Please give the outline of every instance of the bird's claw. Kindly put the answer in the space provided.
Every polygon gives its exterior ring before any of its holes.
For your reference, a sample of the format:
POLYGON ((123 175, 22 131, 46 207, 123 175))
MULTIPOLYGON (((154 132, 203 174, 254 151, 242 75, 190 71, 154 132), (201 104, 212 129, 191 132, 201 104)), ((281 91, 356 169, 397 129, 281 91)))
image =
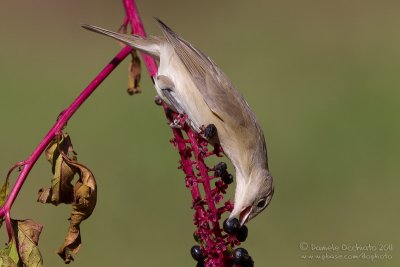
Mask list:
POLYGON ((180 119, 175 118, 169 125, 170 127, 176 129, 180 129, 182 128, 181 124, 180 119))

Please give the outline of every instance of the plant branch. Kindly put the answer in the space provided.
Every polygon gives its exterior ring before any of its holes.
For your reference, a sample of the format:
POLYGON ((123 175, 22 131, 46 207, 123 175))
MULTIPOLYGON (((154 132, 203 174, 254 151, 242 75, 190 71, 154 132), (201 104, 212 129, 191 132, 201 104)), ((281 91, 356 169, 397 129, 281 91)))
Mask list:
POLYGON ((90 83, 73 102, 70 106, 61 113, 56 122, 30 156, 22 163, 22 169, 5 203, 0 209, 0 216, 3 217, 8 214, 24 183, 28 175, 38 159, 54 137, 58 134, 78 109, 107 77, 132 51, 132 47, 124 47, 103 69, 90 83))

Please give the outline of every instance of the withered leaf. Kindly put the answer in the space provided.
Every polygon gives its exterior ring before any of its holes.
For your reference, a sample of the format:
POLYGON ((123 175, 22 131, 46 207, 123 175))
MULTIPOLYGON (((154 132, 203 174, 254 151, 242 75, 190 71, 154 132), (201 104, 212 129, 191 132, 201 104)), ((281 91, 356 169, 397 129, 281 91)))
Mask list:
POLYGON ((132 50, 131 55, 131 59, 129 67, 128 76, 128 93, 132 95, 132 94, 141 93, 142 91, 140 86, 141 72, 141 62, 136 50, 132 50))
POLYGON ((43 226, 35 222, 32 220, 28 219, 26 220, 11 220, 12 225, 13 229, 13 235, 9 243, 0 252, 0 266, 3 267, 43 267, 43 262, 41 254, 37 246, 38 246, 39 236, 43 226))
POLYGON ((17 246, 20 258, 24 266, 29 267, 42 267, 43 263, 42 256, 38 248, 38 243, 40 234, 42 230, 43 226, 30 219, 25 220, 12 220, 14 231, 14 235, 17 235, 17 246))
MULTIPOLYGON (((131 95, 135 94, 143 92, 142 91, 140 86, 141 74, 141 62, 136 50, 137 49, 133 49, 131 53, 131 59, 128 70, 128 87, 127 92, 131 95)), ((127 24, 122 24, 118 30, 119 33, 127 34, 127 24)), ((119 46, 123 47, 126 45, 120 41, 116 41, 119 46)))
POLYGON ((73 187, 71 183, 73 179, 76 172, 76 169, 66 164, 64 160, 63 155, 70 156, 74 159, 76 154, 73 148, 69 135, 64 132, 53 139, 46 149, 45 154, 47 159, 52 165, 52 169, 53 177, 51 181, 52 185, 51 188, 43 189, 45 188, 40 189, 38 193, 38 202, 45 203, 50 203, 57 205, 61 203, 65 203, 67 204, 72 203, 73 199, 73 187))
POLYGON ((73 259, 73 255, 79 251, 81 244, 80 223, 91 215, 95 207, 97 199, 97 185, 93 174, 86 166, 68 158, 63 157, 67 164, 77 169, 80 178, 75 185, 73 190, 74 198, 72 205, 72 210, 70 218, 69 217, 70 223, 69 230, 64 243, 59 249, 58 253, 65 263, 70 263, 73 259))
POLYGON ((49 145, 46 150, 46 158, 52 165, 53 178, 51 188, 39 190, 39 194, 38 201, 44 203, 50 203, 57 205, 60 203, 72 204, 72 210, 70 218, 70 226, 64 243, 57 252, 65 263, 70 263, 73 259, 73 255, 79 251, 81 244, 80 223, 91 215, 95 207, 97 199, 97 188, 95 179, 92 172, 85 166, 77 162, 76 154, 74 150, 69 135, 61 132, 49 145), (74 187, 71 183, 76 173, 80 176, 74 187))

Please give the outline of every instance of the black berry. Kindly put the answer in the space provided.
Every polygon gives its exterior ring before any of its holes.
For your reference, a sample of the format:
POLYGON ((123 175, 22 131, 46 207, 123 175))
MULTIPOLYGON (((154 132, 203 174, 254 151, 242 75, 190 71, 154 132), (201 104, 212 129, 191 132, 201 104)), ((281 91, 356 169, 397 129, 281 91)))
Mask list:
POLYGON ((223 224, 223 230, 229 234, 236 234, 238 231, 240 227, 240 224, 237 218, 234 218, 230 219, 226 219, 223 224))
POLYGON ((157 94, 157 96, 155 96, 154 100, 155 104, 161 106, 162 105, 162 101, 161 96, 160 98, 157 94))
POLYGON ((201 246, 195 245, 191 248, 191 254, 194 260, 199 261, 197 262, 202 262, 204 260, 204 256, 202 251, 200 247, 201 246))
POLYGON ((236 234, 236 237, 238 241, 243 242, 247 239, 248 233, 248 229, 244 224, 238 231, 236 234))
POLYGON ((196 265, 196 267, 204 267, 205 266, 203 260, 202 262, 198 262, 196 265))
POLYGON ((251 256, 249 256, 249 258, 243 265, 243 267, 254 267, 254 261, 253 261, 251 256))
POLYGON ((243 265, 248 263, 252 260, 247 250, 243 248, 238 248, 234 250, 233 255, 233 260, 236 264, 240 264, 243 265))
POLYGON ((226 184, 231 184, 233 181, 233 175, 232 175, 228 173, 224 173, 223 175, 222 173, 222 181, 226 184))
POLYGON ((227 167, 226 163, 222 162, 218 163, 215 167, 215 171, 214 174, 216 177, 220 177, 227 172, 227 167))
POLYGON ((216 135, 217 131, 217 129, 215 125, 214 124, 211 124, 207 125, 207 126, 204 131, 204 136, 207 138, 205 139, 210 139, 216 135))

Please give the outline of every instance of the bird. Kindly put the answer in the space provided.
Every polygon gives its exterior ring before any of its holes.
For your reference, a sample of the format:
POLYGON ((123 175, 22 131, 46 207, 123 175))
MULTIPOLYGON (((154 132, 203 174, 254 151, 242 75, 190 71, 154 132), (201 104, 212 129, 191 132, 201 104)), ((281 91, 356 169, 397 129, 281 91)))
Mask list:
POLYGON ((158 73, 153 77, 155 88, 159 97, 174 111, 187 117, 187 122, 196 133, 213 132, 215 128, 217 137, 208 137, 219 143, 224 153, 231 161, 236 173, 236 184, 234 202, 234 207, 229 216, 228 220, 237 219, 241 226, 260 214, 269 204, 274 193, 273 177, 270 173, 268 165, 267 149, 263 131, 254 114, 246 101, 223 71, 218 67, 214 61, 181 37, 159 19, 155 18, 161 29, 163 36, 154 36, 144 37, 132 34, 123 34, 87 24, 80 25, 85 29, 111 37, 120 41, 153 57, 159 62, 158 73))

